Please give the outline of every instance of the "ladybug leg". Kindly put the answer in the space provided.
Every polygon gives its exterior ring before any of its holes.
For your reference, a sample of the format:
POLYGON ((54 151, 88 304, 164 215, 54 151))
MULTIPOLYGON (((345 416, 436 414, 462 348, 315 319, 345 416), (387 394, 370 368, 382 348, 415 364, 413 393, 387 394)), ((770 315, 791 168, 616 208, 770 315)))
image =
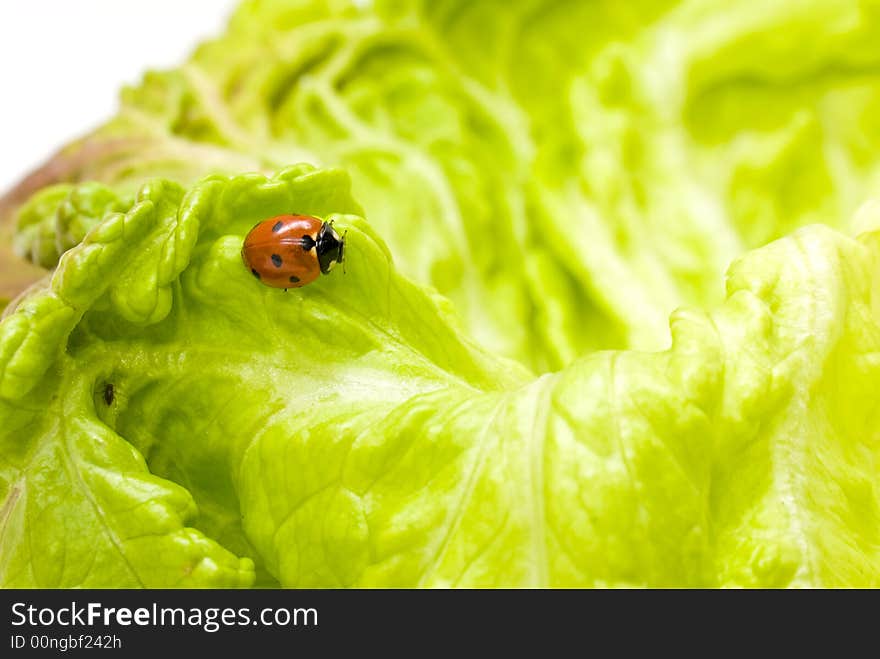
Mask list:
MULTIPOLYGON (((343 275, 347 274, 346 273, 345 259, 343 257, 342 262, 342 267, 343 275)), ((342 243, 344 246, 344 242, 348 232, 347 228, 343 235, 342 239, 342 243)))
POLYGON ((285 288, 283 289, 285 293, 289 291, 287 290, 289 289, 285 288))

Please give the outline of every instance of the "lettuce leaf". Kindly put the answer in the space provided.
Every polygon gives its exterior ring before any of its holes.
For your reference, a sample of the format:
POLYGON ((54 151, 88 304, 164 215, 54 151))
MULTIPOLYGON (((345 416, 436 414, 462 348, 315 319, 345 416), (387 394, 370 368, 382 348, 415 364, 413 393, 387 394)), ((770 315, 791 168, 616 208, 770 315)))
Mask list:
MULTIPOLYGON (((879 411, 870 401, 880 382, 880 329, 876 316, 877 232, 856 241, 816 225, 742 257, 729 271, 727 300, 716 312, 679 311, 672 317, 672 348, 660 353, 602 352, 577 360, 560 372, 533 380, 523 368, 484 352, 458 332, 446 302, 398 274, 382 241, 360 217, 342 172, 298 166, 267 179, 259 176, 209 177, 188 190, 161 180, 144 186, 125 213, 111 213, 64 255, 49 284, 26 297, 0 326, 4 507, 2 582, 7 585, 247 585, 260 572, 262 583, 288 586, 537 585, 835 585, 880 583, 876 481, 879 411), (240 242, 253 222, 292 207, 335 220, 350 233, 348 272, 289 293, 260 285, 240 263, 240 242)), ((107 192, 91 187, 68 192, 74 198, 107 192)))
POLYGON ((140 86, 124 90, 120 113, 106 125, 62 151, 46 168, 59 182, 100 181, 131 195, 149 178, 160 176, 188 185, 209 173, 274 172, 296 161, 344 168, 352 176, 354 192, 406 275, 450 297, 469 333, 493 352, 514 358, 536 372, 555 371, 592 350, 609 348, 660 349, 666 346, 666 318, 678 305, 711 306, 722 302, 723 272, 734 258, 809 223, 820 222, 840 228, 877 189, 880 103, 876 41, 877 7, 859 1, 780 2, 767 12, 761 3, 637 2, 624 11, 615 2, 461 1, 382 0, 371 10, 346 1, 245 1, 222 37, 202 45, 179 70, 149 73, 140 86), (799 51, 810 42, 809 58, 799 51))
POLYGON ((880 212, 868 200, 880 179, 876 7, 859 2, 723 6, 706 2, 617 3, 378 0, 370 9, 340 0, 243 2, 224 36, 202 45, 179 70, 148 74, 140 86, 124 90, 119 116, 62 151, 0 204, 16 211, 15 249, 52 273, 9 305, 0 324, 0 583, 4 586, 880 586, 880 405, 880 212), (293 210, 332 219, 348 232, 347 270, 288 293, 259 285, 240 263, 241 239, 256 221, 293 210))

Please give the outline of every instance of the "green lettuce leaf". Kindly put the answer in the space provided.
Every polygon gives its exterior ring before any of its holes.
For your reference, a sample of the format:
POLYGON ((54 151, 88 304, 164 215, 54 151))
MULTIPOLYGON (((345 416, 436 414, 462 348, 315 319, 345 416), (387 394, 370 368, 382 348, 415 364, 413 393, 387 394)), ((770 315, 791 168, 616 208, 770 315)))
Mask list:
MULTIPOLYGON (((0 215, 15 215, 15 251, 52 273, 9 303, 0 326, 0 586, 880 586, 880 405, 880 213, 868 201, 880 184, 880 90, 877 3, 823 0, 811 3, 604 2, 376 0, 370 7, 344 0, 246 0, 222 36, 201 46, 178 70, 151 73, 123 94, 118 116, 69 146, 0 201, 0 215), (289 211, 315 214, 348 230, 347 269, 288 293, 260 285, 241 264, 240 243, 253 223, 289 211)), ((34 270, 0 294, 12 300, 34 270)))
POLYGON ((731 259, 809 223, 820 222, 840 228, 880 182, 880 87, 876 5, 857 1, 782 2, 769 11, 760 3, 638 2, 623 10, 615 2, 468 1, 381 0, 371 10, 343 0, 264 0, 244 2, 223 37, 203 44, 179 70, 149 73, 141 85, 124 90, 120 113, 106 125, 61 152, 46 168, 58 182, 100 181, 130 195, 151 177, 166 177, 187 185, 209 173, 274 172, 295 161, 342 167, 352 175, 354 191, 406 275, 450 297, 469 333, 490 350, 516 359, 537 373, 557 370, 578 357, 603 348, 661 349, 666 339, 666 317, 679 305, 711 306, 721 302, 722 276, 731 259))
MULTIPOLYGON (((6 585, 247 585, 254 578, 253 561, 262 583, 289 586, 864 585, 880 583, 876 478, 879 410, 869 401, 880 384, 880 327, 877 320, 878 233, 856 241, 822 227, 810 227, 741 258, 728 273, 727 301, 715 312, 679 311, 672 317, 672 347, 660 353, 598 352, 535 380, 511 362, 491 356, 463 337, 444 300, 398 274, 382 241, 362 219, 341 172, 297 166, 274 176, 210 177, 188 190, 160 180, 144 186, 125 213, 110 213, 63 257, 49 284, 25 297, 0 326, 0 383, 3 423, 4 524, 0 578, 6 585), (290 208, 333 219, 348 232, 348 271, 288 293, 260 285, 240 262, 240 244, 254 222, 290 208)), ((71 190, 62 205, 106 191, 93 187, 71 190)))

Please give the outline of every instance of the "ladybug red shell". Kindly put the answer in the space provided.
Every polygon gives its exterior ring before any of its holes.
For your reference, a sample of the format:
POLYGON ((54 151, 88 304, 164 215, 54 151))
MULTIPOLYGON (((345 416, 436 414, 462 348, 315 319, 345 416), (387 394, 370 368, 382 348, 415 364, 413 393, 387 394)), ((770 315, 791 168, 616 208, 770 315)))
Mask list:
POLYGON ((328 274, 336 264, 343 262, 345 240, 333 229, 333 225, 313 216, 301 215, 281 215, 263 221, 254 226, 245 239, 241 252, 244 263, 255 277, 268 286, 285 289, 302 287, 318 278, 319 274, 328 274))

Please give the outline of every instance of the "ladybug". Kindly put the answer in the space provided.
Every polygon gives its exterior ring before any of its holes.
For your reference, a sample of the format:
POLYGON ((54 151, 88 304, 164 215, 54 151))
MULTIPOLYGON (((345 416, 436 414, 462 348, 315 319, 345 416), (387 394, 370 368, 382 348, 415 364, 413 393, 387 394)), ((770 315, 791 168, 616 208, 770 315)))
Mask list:
POLYGON ((325 222, 316 217, 304 215, 280 215, 260 222, 251 229, 244 241, 241 253, 245 264, 254 276, 266 285, 278 288, 299 288, 314 281, 321 273, 328 274, 337 263, 343 263, 345 240, 333 228, 333 222, 325 222))

